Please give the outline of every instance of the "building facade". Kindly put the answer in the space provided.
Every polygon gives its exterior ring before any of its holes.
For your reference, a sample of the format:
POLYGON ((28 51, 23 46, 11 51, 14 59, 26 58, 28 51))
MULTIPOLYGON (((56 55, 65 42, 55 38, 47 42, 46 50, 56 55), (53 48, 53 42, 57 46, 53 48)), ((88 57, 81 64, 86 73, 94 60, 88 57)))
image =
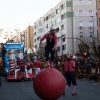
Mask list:
MULTIPOLYGON (((23 44, 26 50, 28 51, 28 49, 31 49, 31 51, 34 47, 33 38, 34 40, 33 31, 33 26, 31 26, 29 25, 26 29, 21 32, 21 36, 19 37, 21 37, 21 41, 23 44)), ((31 52, 30 51, 30 53, 31 53, 31 52)))
MULTIPOLYGON (((38 52, 39 46, 39 41, 42 36, 46 34, 50 31, 50 27, 53 26, 55 29, 56 27, 56 34, 58 38, 57 49, 57 54, 58 56, 70 53, 73 54, 77 52, 77 47, 76 43, 77 41, 82 42, 84 37, 89 38, 93 37, 97 38, 97 14, 96 16, 97 11, 96 4, 96 0, 61 0, 55 7, 51 9, 43 16, 37 20, 34 24, 34 46, 38 52), (65 41, 62 40, 62 37, 65 37, 65 41)), ((45 44, 45 41, 44 42, 45 44)))
POLYGON ((100 46, 100 0, 97 0, 97 21, 98 27, 97 25, 98 33, 98 41, 100 46))

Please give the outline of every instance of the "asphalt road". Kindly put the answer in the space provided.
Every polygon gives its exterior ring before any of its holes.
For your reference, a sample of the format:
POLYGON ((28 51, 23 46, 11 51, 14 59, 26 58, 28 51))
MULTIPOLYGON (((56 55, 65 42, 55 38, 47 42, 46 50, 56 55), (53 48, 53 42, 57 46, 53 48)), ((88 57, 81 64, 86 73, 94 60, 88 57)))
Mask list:
MULTIPOLYGON (((33 89, 33 81, 27 81, 23 82, 19 81, 6 82, 4 77, 1 78, 2 84, 0 88, 0 100, 41 100, 35 93, 33 89)), ((72 86, 67 89, 66 90, 66 94, 65 96, 61 96, 58 100, 74 100, 72 99, 77 100, 100 100, 100 83, 95 83, 97 82, 84 80, 79 79, 78 81, 77 79, 77 85, 78 83, 77 90, 78 91, 76 91, 78 95, 76 96, 72 96, 71 94, 72 90, 72 86)))

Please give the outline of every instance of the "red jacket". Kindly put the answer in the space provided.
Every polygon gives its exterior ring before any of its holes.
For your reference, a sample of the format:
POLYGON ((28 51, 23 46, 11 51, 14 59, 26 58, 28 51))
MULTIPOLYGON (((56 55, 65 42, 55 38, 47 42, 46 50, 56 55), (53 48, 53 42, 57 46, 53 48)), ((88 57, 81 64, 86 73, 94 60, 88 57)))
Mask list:
POLYGON ((22 61, 18 61, 17 63, 18 67, 19 65, 20 67, 25 65, 26 64, 22 61))
POLYGON ((35 68, 39 68, 42 69, 42 63, 39 61, 37 61, 33 63, 33 65, 35 68))

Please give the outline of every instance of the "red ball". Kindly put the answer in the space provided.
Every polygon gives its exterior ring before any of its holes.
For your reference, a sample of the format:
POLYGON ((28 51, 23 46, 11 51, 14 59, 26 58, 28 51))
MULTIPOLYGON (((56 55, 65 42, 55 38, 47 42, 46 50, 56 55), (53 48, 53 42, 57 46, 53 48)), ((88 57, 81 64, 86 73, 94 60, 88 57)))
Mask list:
POLYGON ((33 87, 35 92, 38 96, 39 97, 44 100, 55 100, 59 98, 64 93, 66 85, 66 80, 62 74, 62 73, 57 70, 53 68, 48 68, 44 69, 35 76, 33 83, 33 87))

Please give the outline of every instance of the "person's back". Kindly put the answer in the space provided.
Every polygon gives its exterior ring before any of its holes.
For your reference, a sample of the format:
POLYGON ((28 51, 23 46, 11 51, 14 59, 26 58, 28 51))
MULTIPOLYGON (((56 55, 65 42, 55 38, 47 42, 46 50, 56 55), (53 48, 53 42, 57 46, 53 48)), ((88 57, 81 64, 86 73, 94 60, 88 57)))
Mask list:
POLYGON ((65 60, 64 67, 64 68, 66 72, 69 71, 70 71, 74 72, 75 65, 75 61, 73 60, 67 60, 66 62, 65 60))
MULTIPOLYGON (((77 95, 75 91, 76 89, 76 84, 77 86, 75 75, 74 74, 75 62, 76 61, 72 60, 72 56, 73 55, 69 54, 68 53, 67 58, 64 64, 64 69, 67 82, 66 89, 69 85, 69 88, 72 82, 73 85, 72 96, 76 96, 77 95)), ((65 94, 65 93, 64 92, 64 94, 65 94)))

